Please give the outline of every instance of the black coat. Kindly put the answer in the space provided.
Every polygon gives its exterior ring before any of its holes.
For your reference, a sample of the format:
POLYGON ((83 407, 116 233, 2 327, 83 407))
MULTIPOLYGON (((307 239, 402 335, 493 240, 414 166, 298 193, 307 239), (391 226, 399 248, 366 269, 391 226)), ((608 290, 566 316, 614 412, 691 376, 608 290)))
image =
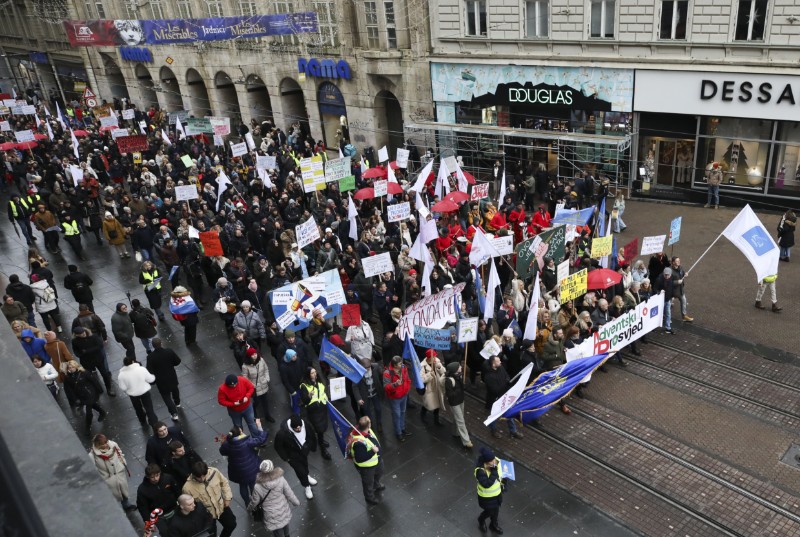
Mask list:
POLYGON ((196 452, 187 450, 184 456, 177 459, 171 457, 171 454, 163 467, 165 472, 169 473, 173 477, 174 477, 178 485, 178 489, 182 490, 183 486, 191 474, 191 470, 194 463, 202 461, 202 459, 196 452))
POLYGON ((317 445, 316 436, 307 420, 303 420, 306 436, 305 443, 300 446, 293 432, 289 429, 288 420, 286 420, 281 423, 280 429, 275 437, 274 446, 276 451, 282 460, 289 462, 296 460, 305 460, 309 452, 316 451, 317 445))
POLYGON ((8 285, 5 290, 6 294, 12 296, 16 302, 22 303, 31 312, 36 296, 31 287, 21 282, 15 282, 8 285))
POLYGON ((153 312, 149 308, 139 307, 131 310, 129 316, 134 328, 135 336, 141 338, 151 338, 157 336, 157 331, 151 320, 155 319, 153 312))
POLYGON ((152 484, 149 479, 145 476, 137 491, 137 507, 143 520, 149 520, 151 512, 157 508, 161 508, 166 514, 176 509, 177 499, 181 492, 177 485, 175 478, 168 474, 162 472, 158 484, 152 484))
POLYGON ((165 390, 177 386, 179 382, 175 369, 181 362, 180 358, 172 349, 161 348, 157 348, 147 356, 147 362, 146 367, 156 378, 155 383, 159 390, 165 390))
POLYGON ((464 402, 464 387, 461 376, 452 376, 448 375, 445 379, 445 393, 448 403, 451 407, 459 405, 464 402))
POLYGON ((174 441, 179 441, 183 444, 187 454, 191 451, 191 446, 187 439, 178 426, 168 427, 168 432, 166 437, 160 438, 156 433, 147 439, 145 458, 148 464, 157 464, 163 468, 166 468, 168 462, 171 457, 171 451, 169 448, 169 444, 174 441))
POLYGON ((64 383, 70 387, 78 401, 84 405, 90 406, 97 402, 101 392, 97 384, 89 372, 84 371, 80 372, 69 373, 64 376, 64 383))
POLYGON ((78 304, 85 304, 93 301, 93 294, 90 286, 93 284, 93 280, 88 276, 80 272, 74 272, 67 275, 64 280, 64 287, 72 292, 73 297, 78 304))
POLYGON ((98 335, 91 334, 84 337, 75 337, 72 341, 73 352, 79 359, 81 365, 86 369, 91 369, 97 367, 103 363, 103 342, 98 335))
POLYGON ((299 388, 305 374, 307 367, 311 367, 313 363, 304 361, 299 355, 295 361, 286 362, 281 358, 279 365, 279 372, 282 384, 290 394, 296 392, 299 388))
POLYGON ((198 501, 196 501, 194 510, 188 514, 184 514, 180 509, 176 509, 175 514, 169 522, 169 533, 170 537, 194 537, 200 535, 202 531, 208 528, 215 527, 215 523, 207 509, 198 501))
POLYGON ((483 379, 486 385, 487 394, 486 399, 486 408, 489 409, 493 403, 503 395, 507 391, 510 378, 502 364, 497 370, 487 367, 483 374, 483 379))

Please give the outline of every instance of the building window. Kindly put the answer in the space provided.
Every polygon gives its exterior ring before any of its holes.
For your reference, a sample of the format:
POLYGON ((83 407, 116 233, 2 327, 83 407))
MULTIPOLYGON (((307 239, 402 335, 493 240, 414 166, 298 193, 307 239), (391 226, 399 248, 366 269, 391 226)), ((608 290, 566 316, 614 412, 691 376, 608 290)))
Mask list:
POLYGON ((179 18, 185 19, 189 19, 193 18, 191 3, 191 0, 176 0, 177 13, 179 18))
POLYGON ((150 11, 153 19, 164 19, 163 8, 161 0, 149 0, 150 11))
POLYGON ((615 0, 591 0, 591 14, 590 37, 597 38, 614 38, 615 13, 615 0))
POLYGON ((335 5, 333 0, 318 0, 313 2, 313 8, 317 15, 319 32, 323 41, 323 45, 337 46, 338 42, 337 22, 335 10, 335 5))
POLYGON ((127 16, 129 20, 137 20, 141 19, 140 14, 136 0, 126 0, 125 4, 126 12, 127 16))
MULTIPOLYGON (((290 1, 279 1, 275 2, 274 1, 275 11, 276 14, 284 14, 293 13, 293 3, 290 1)), ((278 36, 277 39, 282 43, 287 44, 297 44, 298 42, 297 37, 293 34, 291 35, 286 35, 278 36)))
POLYGON ((384 12, 386 24, 388 50, 397 49, 397 39, 394 6, 394 1, 388 1, 384 3, 384 12))
POLYGON ((659 36, 661 39, 682 40, 686 39, 687 16, 688 10, 688 0, 663 0, 661 8, 660 32, 659 36))
POLYGON ((531 38, 544 38, 548 37, 549 14, 549 0, 526 0, 525 7, 526 37, 531 38))
POLYGON ((102 2, 96 1, 87 1, 85 5, 86 5, 86 11, 88 18, 106 19, 106 16, 102 2))
POLYGON ((239 2, 240 14, 243 16, 252 16, 257 15, 256 2, 252 0, 240 0, 239 2))
POLYGON ((756 41, 763 40, 764 38, 768 0, 739 0, 738 11, 735 33, 735 40, 740 41, 756 41))
POLYGON ((466 0, 465 4, 466 20, 466 36, 487 36, 487 21, 486 0, 466 0))
POLYGON ((223 17, 222 1, 220 0, 206 0, 208 8, 209 17, 223 17))
POLYGON ((365 19, 365 25, 367 36, 367 47, 370 49, 380 49, 378 19, 377 2, 371 1, 364 1, 365 19))

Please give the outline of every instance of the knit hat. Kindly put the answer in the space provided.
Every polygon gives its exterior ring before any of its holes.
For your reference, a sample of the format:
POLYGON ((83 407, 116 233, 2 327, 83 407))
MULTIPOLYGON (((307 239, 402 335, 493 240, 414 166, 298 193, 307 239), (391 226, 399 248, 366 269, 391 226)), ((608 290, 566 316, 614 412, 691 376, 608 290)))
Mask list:
POLYGON ((480 463, 484 464, 492 461, 496 458, 493 452, 490 448, 486 447, 482 447, 480 450, 479 461, 480 463))
POLYGON ((291 428, 295 428, 301 426, 302 424, 302 420, 299 415, 295 414, 293 414, 290 419, 290 424, 291 428))
POLYGON ((295 351, 291 349, 287 349, 284 356, 284 361, 288 363, 292 361, 296 354, 296 351, 295 351))
POLYGON ((344 346, 344 342, 339 334, 333 334, 329 339, 330 343, 337 346, 344 346))
POLYGON ((243 300, 240 305, 242 308, 246 307, 250 308, 251 306, 251 305, 250 301, 246 300, 243 300))
POLYGON ((426 358, 431 358, 436 357, 436 351, 433 349, 427 349, 425 353, 426 358))
POLYGON ((259 467, 259 471, 263 473, 267 473, 272 472, 274 468, 274 463, 270 460, 265 460, 260 463, 259 467))
POLYGON ((514 337, 513 330, 509 328, 507 328, 502 332, 502 336, 505 338, 510 338, 514 337))
POLYGON ((38 282, 41 279, 39 275, 35 274, 32 274, 30 278, 31 282, 34 283, 38 282))
POLYGON ((295 336, 295 332, 291 330, 285 330, 284 334, 286 338, 290 337, 295 336))
POLYGON ((74 327, 73 333, 76 334, 82 334, 86 332, 86 329, 83 327, 79 326, 75 328, 74 327))
POLYGON ((108 218, 113 216, 111 212, 106 211, 104 215, 105 218, 108 218))
POLYGON ((257 348, 249 347, 246 352, 246 353, 248 357, 253 356, 258 354, 257 348))
POLYGON ((51 331, 47 331, 44 333, 44 337, 47 342, 51 342, 56 340, 57 339, 57 335, 55 332, 51 331))
POLYGON ((458 362, 452 362, 446 366, 446 370, 447 376, 454 377, 457 372, 460 365, 458 362))
POLYGON ((230 374, 226 376, 225 383, 228 386, 236 386, 238 383, 238 378, 235 374, 230 374))

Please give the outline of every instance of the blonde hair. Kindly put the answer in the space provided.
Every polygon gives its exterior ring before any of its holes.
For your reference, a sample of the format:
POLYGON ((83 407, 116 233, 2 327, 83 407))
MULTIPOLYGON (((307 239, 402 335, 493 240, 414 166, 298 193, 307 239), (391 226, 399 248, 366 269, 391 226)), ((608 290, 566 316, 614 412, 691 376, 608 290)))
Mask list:
POLYGON ((61 368, 62 372, 66 373, 68 371, 68 367, 72 366, 75 367, 78 372, 85 372, 85 370, 81 365, 80 363, 75 360, 70 360, 61 364, 61 368))

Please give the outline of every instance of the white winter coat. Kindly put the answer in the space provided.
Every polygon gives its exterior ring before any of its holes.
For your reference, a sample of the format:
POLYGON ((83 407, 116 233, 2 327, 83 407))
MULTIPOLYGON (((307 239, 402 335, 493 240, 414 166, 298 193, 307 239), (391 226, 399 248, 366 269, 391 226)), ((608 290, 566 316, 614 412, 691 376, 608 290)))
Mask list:
POLYGON ((130 365, 121 367, 118 377, 118 383, 121 390, 129 396, 133 397, 140 396, 150 391, 152 382, 155 382, 155 376, 137 362, 135 362, 130 365))

